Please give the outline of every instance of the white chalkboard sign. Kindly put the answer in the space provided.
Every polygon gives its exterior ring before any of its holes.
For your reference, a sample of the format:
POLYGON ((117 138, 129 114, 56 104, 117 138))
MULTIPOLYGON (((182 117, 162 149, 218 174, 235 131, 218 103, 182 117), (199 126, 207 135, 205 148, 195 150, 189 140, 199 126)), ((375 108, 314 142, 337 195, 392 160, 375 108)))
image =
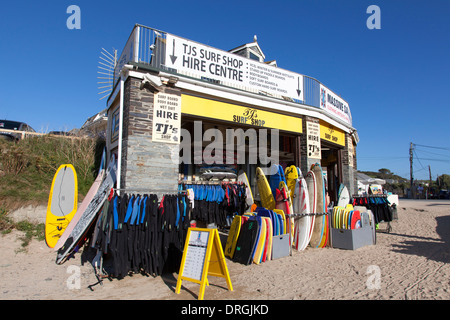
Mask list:
POLYGON ((226 279, 229 290, 233 290, 227 267, 225 262, 225 258, 217 229, 195 228, 189 228, 186 239, 175 292, 179 294, 181 289, 182 279, 200 284, 199 300, 203 300, 205 288, 208 284, 207 276, 212 276, 221 277, 226 279))
POLYGON ((186 254, 184 267, 183 274, 186 277, 200 281, 202 277, 207 248, 209 239, 209 232, 201 231, 197 230, 195 231, 191 231, 189 239, 185 239, 188 241, 188 245, 186 254))

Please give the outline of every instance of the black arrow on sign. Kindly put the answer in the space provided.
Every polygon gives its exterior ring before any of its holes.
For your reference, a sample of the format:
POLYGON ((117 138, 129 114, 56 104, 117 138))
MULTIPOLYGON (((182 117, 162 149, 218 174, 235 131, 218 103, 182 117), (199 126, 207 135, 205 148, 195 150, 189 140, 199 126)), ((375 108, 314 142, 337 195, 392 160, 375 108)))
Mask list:
POLYGON ((177 58, 177 56, 175 56, 175 39, 173 39, 173 52, 171 56, 170 54, 170 58, 172 62, 172 64, 174 64, 177 58))
POLYGON ((298 94, 299 98, 301 93, 300 86, 300 79, 298 76, 298 89, 296 90, 298 94))

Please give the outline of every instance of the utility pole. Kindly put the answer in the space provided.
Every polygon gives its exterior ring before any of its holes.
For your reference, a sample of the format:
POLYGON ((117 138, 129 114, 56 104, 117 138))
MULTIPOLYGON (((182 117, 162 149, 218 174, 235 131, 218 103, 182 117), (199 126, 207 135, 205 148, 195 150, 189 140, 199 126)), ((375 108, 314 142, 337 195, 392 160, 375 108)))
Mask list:
MULTIPOLYGON (((431 172, 431 168, 429 164, 428 168, 429 166, 429 185, 428 190, 432 189, 431 188, 432 178, 431 172)), ((427 191, 427 197, 428 195, 429 191, 428 193, 427 191)))
POLYGON ((410 189, 412 198, 414 198, 413 187, 413 144, 411 141, 410 146, 410 151, 409 149, 410 155, 410 189))
POLYGON ((431 172, 431 168, 429 164, 429 177, 430 185, 431 187, 432 177, 431 172))

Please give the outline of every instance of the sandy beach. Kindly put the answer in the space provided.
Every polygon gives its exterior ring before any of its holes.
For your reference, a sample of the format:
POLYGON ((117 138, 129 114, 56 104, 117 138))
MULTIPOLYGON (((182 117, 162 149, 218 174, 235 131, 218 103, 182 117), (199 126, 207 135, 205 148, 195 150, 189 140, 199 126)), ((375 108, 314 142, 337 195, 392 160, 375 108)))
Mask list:
MULTIPOLYGON (((392 222, 392 231, 388 233, 377 232, 377 245, 366 246, 353 251, 330 248, 317 249, 309 248, 301 252, 293 251, 293 255, 257 265, 246 266, 226 260, 234 290, 229 292, 224 279, 211 277, 205 292, 205 300, 272 300, 309 300, 313 299, 352 300, 450 300, 450 200, 408 200, 400 199, 397 221, 392 222)), ((175 293, 177 273, 154 278, 138 274, 121 279, 104 280, 102 285, 89 286, 97 282, 92 265, 81 258, 85 257, 80 252, 72 259, 61 265, 55 264, 56 253, 42 241, 32 240, 26 252, 19 252, 21 232, 15 231, 9 234, 0 236, 0 299, 13 300, 29 299, 33 300, 70 299, 106 300, 117 299, 172 300, 197 300, 199 285, 184 280, 180 295, 175 293)))

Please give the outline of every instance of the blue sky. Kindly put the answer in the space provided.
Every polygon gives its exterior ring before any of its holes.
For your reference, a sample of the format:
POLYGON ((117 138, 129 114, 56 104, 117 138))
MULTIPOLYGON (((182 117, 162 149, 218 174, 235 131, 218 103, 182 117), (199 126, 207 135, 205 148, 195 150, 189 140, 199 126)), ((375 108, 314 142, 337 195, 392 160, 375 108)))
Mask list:
POLYGON ((135 23, 139 23, 224 50, 228 50, 253 40, 255 33, 267 60, 276 59, 279 67, 316 78, 348 101, 353 117, 353 125, 359 133, 360 142, 357 147, 358 169, 376 171, 382 167, 409 179, 409 142, 417 144, 414 156, 414 177, 420 179, 428 179, 428 164, 434 180, 437 174, 450 174, 450 104, 446 98, 450 83, 450 26, 448 22, 450 0, 411 1, 397 0, 348 0, 210 1, 152 1, 9 1, 3 4, 0 17, 2 76, 0 82, 0 118, 28 122, 36 131, 67 130, 81 127, 85 120, 105 107, 105 100, 99 100, 97 85, 97 69, 101 47, 110 51, 115 48, 121 51, 135 23), (70 30, 66 28, 67 7, 74 4, 81 8, 81 30, 70 30), (381 8, 381 30, 370 30, 366 27, 367 7, 374 4, 381 8), (436 149, 421 146, 433 146, 445 149, 436 149))

